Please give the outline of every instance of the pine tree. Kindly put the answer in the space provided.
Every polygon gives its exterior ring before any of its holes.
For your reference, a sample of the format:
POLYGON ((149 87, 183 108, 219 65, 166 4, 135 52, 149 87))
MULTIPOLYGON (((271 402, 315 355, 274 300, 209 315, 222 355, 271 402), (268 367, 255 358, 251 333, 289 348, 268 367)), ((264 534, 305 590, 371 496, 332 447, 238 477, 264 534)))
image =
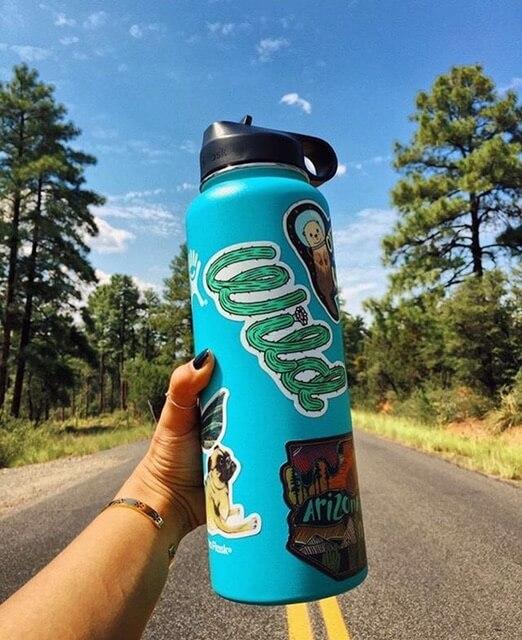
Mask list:
POLYGON ((373 321, 364 345, 363 356, 366 369, 359 375, 359 380, 369 398, 381 402, 385 400, 388 390, 391 390, 396 398, 403 399, 419 388, 428 380, 441 387, 448 383, 452 373, 446 362, 443 347, 443 327, 440 320, 442 297, 436 293, 424 295, 412 300, 406 299, 395 301, 388 295, 381 300, 367 300, 366 307, 373 315, 373 321))
POLYGON ((95 275, 87 257, 89 250, 84 241, 85 236, 97 234, 97 229, 89 206, 102 204, 103 200, 99 195, 84 188, 84 167, 95 162, 94 158, 69 147, 67 143, 78 136, 80 132, 71 122, 65 121, 65 108, 53 102, 51 90, 48 108, 42 113, 40 125, 41 139, 37 151, 38 157, 27 168, 27 179, 34 184, 35 197, 32 206, 28 206, 26 224, 31 249, 28 257, 20 259, 20 269, 23 280, 22 288, 25 299, 22 317, 12 404, 12 415, 19 416, 26 363, 26 351, 31 338, 31 326, 34 303, 39 300, 60 299, 65 307, 69 306, 72 299, 79 299, 78 285, 95 282, 95 275))
POLYGON ((23 225, 27 207, 35 197, 34 181, 29 178, 32 172, 28 168, 37 158, 42 136, 41 125, 43 114, 47 112, 52 101, 51 88, 39 82, 37 72, 29 70, 25 64, 14 68, 13 77, 10 82, 0 85, 0 201, 2 208, 2 247, 7 258, 2 323, 3 332, 0 359, 0 409, 4 404, 7 385, 12 333, 17 320, 18 308, 18 265, 20 245, 27 237, 23 225))
POLYGON ((19 416, 29 345, 34 336, 33 315, 35 306, 43 306, 49 301, 61 301, 64 311, 71 308, 72 299, 79 297, 78 285, 95 280, 94 272, 87 259, 86 237, 98 233, 88 206, 102 204, 103 198, 84 188, 83 168, 95 159, 71 148, 68 143, 79 135, 79 130, 66 119, 66 109, 55 102, 53 86, 40 82, 37 72, 23 65, 14 68, 12 80, 0 89, 0 201, 2 205, 2 252, 6 255, 5 290, 2 320, 3 328, 2 349, 0 357, 0 407, 4 404, 8 378, 8 369, 13 341, 13 331, 20 329, 16 354, 16 369, 11 410, 14 416, 19 416), (19 251, 24 243, 28 251, 19 251))
POLYGON ((190 299, 190 290, 188 272, 188 257, 187 246, 182 244, 178 255, 170 263, 171 274, 164 282, 165 286, 164 293, 164 302, 157 320, 157 327, 164 334, 166 341, 161 357, 164 362, 171 364, 185 361, 191 357, 193 353, 192 322, 190 299))
POLYGON ((442 285, 446 287, 461 282, 469 273, 480 277, 492 266, 503 249, 514 249, 520 240, 522 181, 522 109, 513 90, 499 97, 491 79, 486 76, 479 65, 454 67, 446 74, 437 78, 430 92, 419 92, 416 102, 416 111, 411 119, 418 125, 410 145, 396 144, 394 166, 405 174, 392 190, 392 199, 401 216, 394 229, 383 241, 385 262, 397 268, 391 280, 395 291, 407 290, 422 285, 442 285))
POLYGON ((146 289, 142 294, 141 312, 138 326, 136 330, 140 353, 143 358, 148 361, 152 361, 161 353, 161 349, 164 343, 164 337, 158 327, 158 316, 161 310, 161 301, 159 295, 152 289, 146 289))
MULTIPOLYGON (((109 283, 98 286, 94 292, 89 296, 87 312, 88 320, 99 355, 104 363, 100 368, 99 387, 103 389, 106 371, 109 370, 119 389, 119 405, 122 410, 127 408, 127 386, 124 373, 126 361, 136 355, 138 348, 136 333, 141 307, 139 290, 128 275, 115 274, 111 276, 109 283)), ((102 391, 100 397, 100 405, 104 405, 104 396, 102 391)), ((113 395, 111 390, 111 410, 113 407, 113 395)))
POLYGON ((348 385, 350 389, 356 386, 359 373, 362 366, 362 356, 364 341, 367 333, 362 316, 353 316, 342 310, 341 313, 341 324, 343 335, 344 350, 347 376, 348 385))
POLYGON ((508 294, 506 278, 499 270, 486 273, 482 279, 471 279, 460 285, 442 307, 442 323, 444 327, 444 341, 446 357, 455 372, 455 381, 468 386, 488 395, 492 395, 503 387, 509 384, 522 365, 522 354, 517 344, 515 313, 515 297, 508 294))

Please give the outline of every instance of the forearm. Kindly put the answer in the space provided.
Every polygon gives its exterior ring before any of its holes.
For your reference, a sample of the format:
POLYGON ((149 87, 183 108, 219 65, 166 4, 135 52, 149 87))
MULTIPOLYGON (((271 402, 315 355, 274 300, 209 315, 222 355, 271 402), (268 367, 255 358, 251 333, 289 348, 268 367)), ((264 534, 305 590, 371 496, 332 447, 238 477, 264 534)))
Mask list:
POLYGON ((187 529, 183 514, 178 512, 168 499, 164 498, 149 486, 139 466, 116 496, 138 498, 158 511, 165 518, 165 525, 158 530, 149 519, 133 510, 122 507, 112 507, 103 512, 57 557, 0 608, 0 637, 15 640, 80 639, 99 640, 139 638, 165 583, 169 566, 168 549, 171 544, 177 545, 187 529))
POLYGON ((178 544, 185 534, 203 522, 205 517, 198 422, 199 414, 196 401, 199 392, 207 385, 213 370, 213 356, 206 350, 192 361, 173 371, 169 386, 169 401, 165 405, 146 455, 115 497, 138 499, 158 512, 165 520, 160 530, 143 514, 121 506, 112 507, 104 511, 53 561, 0 607, 0 637, 12 640, 92 640, 139 639, 165 583, 169 565, 168 547, 178 544))

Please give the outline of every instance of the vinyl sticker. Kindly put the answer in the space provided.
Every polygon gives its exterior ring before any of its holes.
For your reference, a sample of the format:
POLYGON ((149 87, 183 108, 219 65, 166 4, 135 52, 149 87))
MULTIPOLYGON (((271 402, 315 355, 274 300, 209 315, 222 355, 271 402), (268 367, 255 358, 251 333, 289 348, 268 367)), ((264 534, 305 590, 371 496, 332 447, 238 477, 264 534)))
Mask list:
POLYGON ((361 508, 358 487, 352 433, 333 437, 302 441, 291 441, 286 444, 287 461, 280 469, 284 499, 290 510, 288 517, 289 535, 286 547, 292 554, 336 580, 343 580, 360 572, 366 565, 366 556, 361 508))
POLYGON ((232 245, 220 251, 210 258, 205 268, 203 277, 207 291, 214 301, 217 309, 224 317, 244 323, 241 332, 241 342, 245 349, 257 356, 259 365, 275 382, 284 395, 292 400, 297 411, 309 417, 322 416, 328 408, 328 400, 346 392, 346 374, 344 363, 340 361, 330 362, 324 353, 332 344, 332 330, 328 323, 313 318, 308 308, 310 293, 307 288, 295 283, 294 274, 290 266, 280 260, 281 251, 278 245, 269 241, 232 245))
POLYGON ((284 215, 284 230, 289 241, 307 270, 311 284, 319 300, 329 315, 335 322, 339 322, 339 309, 337 297, 338 292, 336 276, 330 218, 317 203, 310 201, 301 201, 293 205, 284 215))
POLYGON ((204 299, 199 290, 199 276, 201 268, 201 261, 198 254, 195 250, 190 250, 188 256, 189 286, 190 284, 191 300, 194 296, 201 307, 206 306, 209 300, 204 299))
POLYGON ((243 505, 233 503, 233 486, 241 470, 240 462, 234 455, 233 451, 224 445, 221 441, 225 434, 227 418, 226 408, 230 394, 228 389, 222 388, 202 407, 201 414, 202 430, 201 441, 203 451, 206 455, 205 464, 205 491, 207 530, 210 535, 220 534, 225 537, 234 538, 256 535, 261 529, 261 518, 256 512, 245 517, 243 505))

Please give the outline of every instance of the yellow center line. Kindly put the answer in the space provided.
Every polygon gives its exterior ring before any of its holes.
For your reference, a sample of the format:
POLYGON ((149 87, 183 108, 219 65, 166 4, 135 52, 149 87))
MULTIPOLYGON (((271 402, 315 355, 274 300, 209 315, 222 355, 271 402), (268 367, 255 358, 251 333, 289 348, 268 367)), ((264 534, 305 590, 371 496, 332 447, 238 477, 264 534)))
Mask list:
POLYGON ((336 597, 330 597, 319 601, 319 603, 324 619, 327 632, 328 640, 351 640, 351 638, 336 597))
POLYGON ((289 640, 314 640, 308 609, 305 603, 287 605, 287 618, 288 624, 289 640))

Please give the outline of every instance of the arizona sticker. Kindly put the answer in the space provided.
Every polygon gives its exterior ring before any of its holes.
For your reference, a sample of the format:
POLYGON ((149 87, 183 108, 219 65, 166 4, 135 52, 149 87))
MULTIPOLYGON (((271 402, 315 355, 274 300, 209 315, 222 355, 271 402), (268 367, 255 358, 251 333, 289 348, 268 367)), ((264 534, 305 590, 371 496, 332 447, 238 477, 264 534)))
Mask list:
POLYGON ((284 499, 290 510, 288 517, 289 535, 286 547, 292 554, 336 580, 343 580, 360 572, 366 565, 366 556, 361 508, 357 480, 352 433, 338 436, 304 441, 291 441, 286 444, 287 462, 281 466, 280 474, 284 490, 284 499))

